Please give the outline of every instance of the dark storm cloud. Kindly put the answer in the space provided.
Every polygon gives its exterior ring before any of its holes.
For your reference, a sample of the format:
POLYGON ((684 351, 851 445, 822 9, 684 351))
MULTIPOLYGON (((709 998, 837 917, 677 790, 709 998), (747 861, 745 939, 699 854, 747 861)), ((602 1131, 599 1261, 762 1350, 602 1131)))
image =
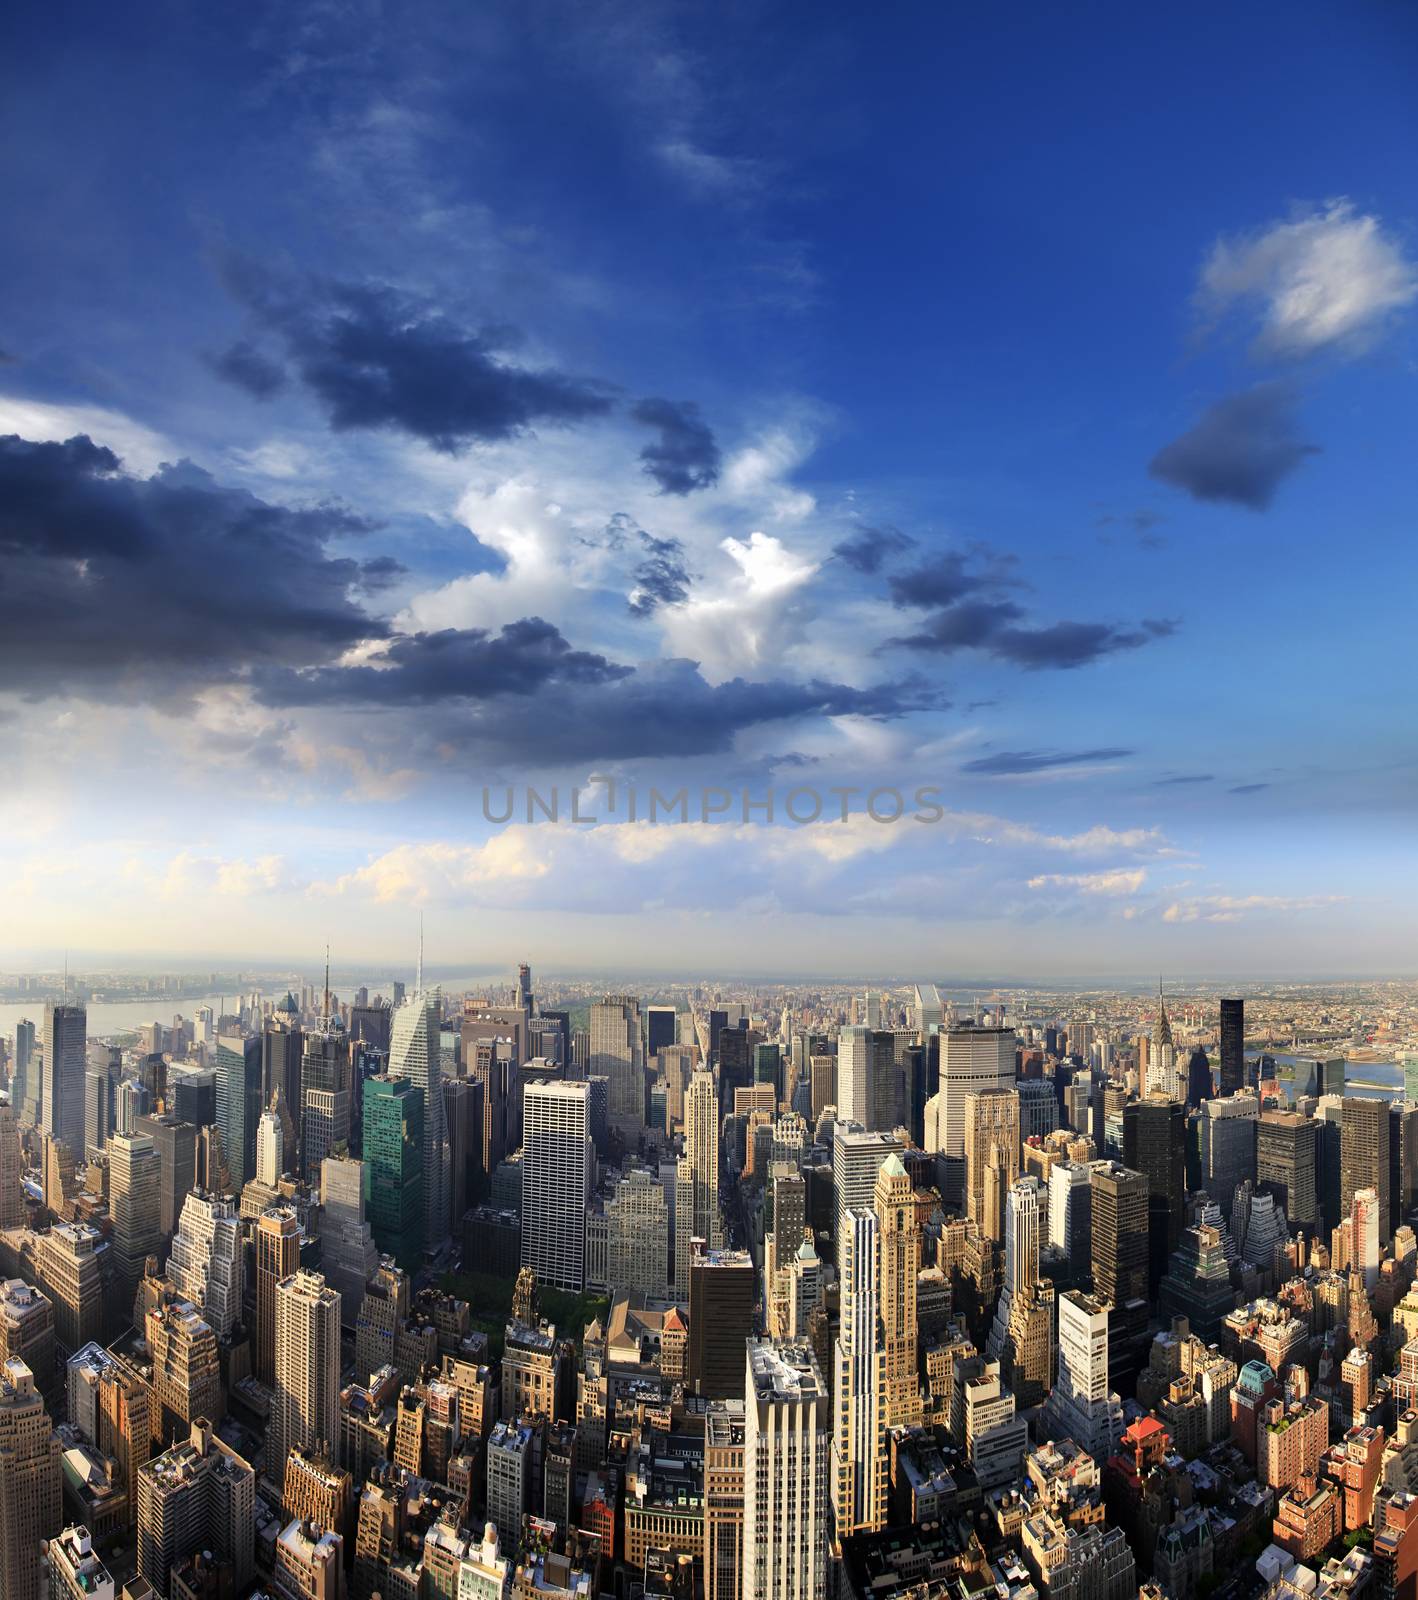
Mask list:
POLYGON ((260 400, 271 398, 285 386, 287 379, 283 367, 263 354, 251 341, 236 341, 224 351, 208 358, 208 364, 216 374, 260 400))
POLYGON ((1004 751, 965 763, 962 768, 964 772, 987 775, 1025 775, 1063 767, 1104 763, 1131 756, 1134 752, 1126 748, 1103 747, 1074 752, 1004 751))
POLYGON ((508 714, 505 704, 469 707, 462 716, 445 714, 438 722, 440 738, 460 751, 474 766, 480 761, 514 761, 530 765, 646 757, 686 757, 729 752, 740 729, 823 716, 853 715, 891 721, 911 712, 945 705, 928 684, 913 678, 862 689, 821 681, 806 682, 733 680, 715 685, 707 683, 692 660, 672 659, 647 665, 605 686, 573 685, 539 697, 534 718, 508 714))
POLYGON ((949 605, 936 612, 917 633, 889 640, 888 644, 928 653, 948 654, 972 648, 1027 670, 1067 670, 1084 666, 1110 654, 1134 649, 1175 632, 1176 623, 1163 619, 1145 619, 1137 629, 1123 629, 1108 624, 1067 621, 1044 626, 1031 626, 1021 623, 1022 609, 1012 602, 978 600, 949 605))
POLYGON ((1150 463, 1149 473, 1202 501, 1235 503, 1260 512, 1270 505, 1280 484, 1319 448, 1301 439, 1296 418, 1297 392, 1288 382, 1272 381, 1224 398, 1207 409, 1194 427, 1161 449, 1150 463))
POLYGON ((646 398, 632 408, 631 415, 635 421, 656 430, 658 437, 641 450, 640 457, 644 472, 658 484, 660 493, 683 496, 711 487, 718 481, 721 467, 721 453, 712 431, 702 418, 697 405, 687 401, 677 402, 661 398, 646 398))
POLYGON ((278 280, 247 261, 232 257, 224 264, 227 285, 268 332, 282 341, 289 362, 337 430, 396 428, 450 455, 477 441, 506 440, 537 424, 570 424, 606 414, 613 405, 608 387, 551 369, 516 366, 505 355, 519 340, 514 329, 490 326, 474 331, 387 286, 326 281, 296 285, 278 280))
POLYGON ((633 573, 636 586, 629 599, 629 608, 635 616, 648 617, 661 605, 679 604, 688 597, 691 575, 686 564, 684 545, 678 540, 656 538, 640 528, 639 536, 645 555, 633 573))
POLYGON ((915 547, 916 541, 892 526, 880 527, 865 527, 834 547, 833 554, 862 575, 874 575, 891 559, 903 555, 915 547))
POLYGON ((907 572, 895 575, 890 579, 889 590, 892 601, 898 607, 927 608, 950 605, 968 595, 994 586, 999 580, 995 574, 970 570, 967 556, 959 552, 948 552, 907 572))
POLYGON ((230 677, 254 659, 292 666, 326 659, 384 629, 350 598, 362 581, 360 562, 326 553, 330 541, 369 531, 364 521, 338 506, 287 509, 222 485, 189 462, 165 467, 147 481, 124 476, 115 453, 81 435, 62 443, 33 443, 11 435, 0 442, 0 686, 36 697, 76 691, 103 700, 180 698, 194 687, 230 677))
POLYGON ((482 629, 449 629, 394 637, 376 665, 328 665, 304 671, 258 669, 254 676, 258 699, 276 706, 347 704, 363 706, 429 704, 462 699, 485 700, 507 695, 530 695, 551 682, 600 685, 631 675, 633 668, 615 665, 600 655, 573 649, 555 626, 533 616, 503 626, 497 633, 482 629))
POLYGON ((390 588, 409 571, 403 564, 391 556, 380 556, 360 561, 356 586, 368 593, 374 593, 390 588))

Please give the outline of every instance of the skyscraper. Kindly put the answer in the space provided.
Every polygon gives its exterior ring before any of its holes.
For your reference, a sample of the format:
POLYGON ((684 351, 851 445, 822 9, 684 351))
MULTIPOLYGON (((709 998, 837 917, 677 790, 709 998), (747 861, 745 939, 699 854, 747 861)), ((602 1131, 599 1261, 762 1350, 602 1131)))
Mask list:
POLYGON ((157 1157, 159 1189, 159 1231, 164 1238, 170 1238, 176 1230, 185 1199, 195 1185, 197 1130, 192 1124, 181 1120, 171 1113, 154 1113, 135 1117, 133 1131, 146 1135, 152 1140, 157 1157))
POLYGON ((60 1004, 46 1003, 44 1019, 40 1127, 43 1132, 61 1140, 78 1161, 84 1155, 84 1130, 86 1051, 86 1009, 80 1005, 60 1004))
POLYGON ((859 1123, 869 1131, 890 1131, 897 1125, 899 1113, 897 1087, 899 1076, 893 1034, 861 1026, 847 1026, 840 1031, 838 1042, 837 1075, 837 1108, 840 1119, 859 1123))
POLYGON ((939 1033, 939 1080, 937 1117, 937 1147, 947 1158, 946 1188, 951 1191, 944 1196, 948 1204, 964 1200, 964 1163, 965 1101, 968 1094, 994 1088, 1013 1089, 1016 1075, 1016 1042, 1013 1029, 953 1026, 939 1033))
POLYGON ((806 1342, 776 1344, 754 1339, 748 1343, 744 1451, 744 1519, 742 1600, 825 1600, 830 1448, 829 1411, 826 1387, 811 1348, 806 1342))
POLYGON ((283 1488, 285 1459, 292 1447, 323 1448, 334 1459, 339 1446, 340 1320, 340 1296, 319 1273, 299 1269, 277 1286, 275 1382, 270 1424, 270 1474, 283 1488))
POLYGON ((633 1134, 645 1125, 646 1085, 639 1004, 633 996, 606 996, 591 1006, 589 1017, 590 1047, 589 1074, 607 1078, 609 1085, 609 1119, 613 1125, 633 1134))
POLYGON ((1340 1162, 1340 1200, 1341 1216, 1350 1214, 1355 1194, 1360 1190, 1372 1189, 1378 1198, 1380 1242, 1385 1244, 1391 1236, 1390 1215, 1390 1116, 1387 1101, 1346 1095, 1341 1103, 1340 1162))
POLYGON ((262 1111, 258 1124, 256 1152, 256 1181, 265 1188, 275 1189, 285 1169, 285 1141, 284 1130, 279 1115, 273 1110, 262 1111))
POLYGON ((280 1284, 296 1272, 299 1266, 300 1228, 295 1211, 287 1206, 267 1211, 257 1219, 254 1231, 255 1258, 256 1322, 253 1362, 257 1378, 269 1386, 275 1383, 275 1368, 277 1293, 280 1284))
POLYGON ((21 1360, 7 1360, 0 1367, 0 1594, 7 1600, 41 1600, 43 1576, 40 1542, 61 1530, 61 1448, 31 1371, 21 1360))
POLYGON ((440 1046, 440 998, 437 990, 425 990, 422 981, 422 959, 416 988, 395 1011, 392 1024, 388 1077, 407 1079, 423 1096, 423 1137, 424 1251, 430 1255, 438 1254, 449 1236, 448 1205, 449 1152, 445 1135, 440 1046))
POLYGON ((719 1109, 711 1072, 695 1069, 685 1096, 685 1148, 677 1169, 675 1207, 675 1287, 678 1298, 687 1297, 692 1238, 701 1238, 710 1249, 721 1248, 723 1241, 719 1196, 719 1109))
POLYGON ((1124 1109, 1124 1163, 1145 1176, 1148 1194, 1148 1230, 1149 1291, 1153 1298, 1180 1238, 1185 1221, 1185 1106, 1170 1098, 1153 1097, 1127 1104, 1124 1109))
POLYGON ((835 1348, 834 1417, 831 1484, 834 1538, 838 1541, 858 1531, 880 1528, 886 1513, 885 1455, 881 1422, 881 1359, 878 1344, 878 1226, 874 1210, 854 1208, 847 1213, 838 1242, 841 1284, 839 1337, 835 1348))
POLYGON ((676 1011, 674 1006, 650 1005, 645 1009, 647 1055, 651 1057, 676 1043, 676 1011))
POLYGON ((1128 1395, 1142 1363, 1148 1323, 1148 1186, 1145 1176, 1116 1162, 1098 1162, 1093 1165, 1092 1261, 1095 1290, 1099 1299, 1109 1303, 1110 1386, 1128 1395))
POLYGON ((1123 1430, 1123 1412, 1120 1397, 1111 1391, 1109 1377, 1109 1307, 1107 1302, 1071 1289, 1058 1298, 1058 1362, 1056 1383, 1044 1405, 1043 1424, 1048 1438, 1073 1440, 1096 1461, 1103 1462, 1116 1453, 1123 1430))
POLYGON ((84 1124, 83 1149, 75 1154, 84 1155, 92 1151, 101 1151, 105 1146, 114 1122, 114 1081, 105 1063, 99 1063, 86 1066, 84 1085, 84 1124))
POLYGON ((216 1125, 220 1131, 226 1165, 236 1192, 255 1174, 255 1134, 261 1108, 261 1043, 259 1039, 229 1035, 218 1038, 215 1060, 216 1125))
POLYGON ((1002 1235, 1005 1193, 1019 1175, 1020 1142, 1020 1095, 1013 1089, 994 1088, 970 1093, 965 1096, 964 1143, 967 1214, 988 1236, 998 1240, 1002 1235), (988 1193, 987 1180, 993 1176, 994 1193, 988 1193))
POLYGON ((1257 1121, 1261 1104, 1254 1093, 1241 1092, 1206 1101, 1201 1105, 1198 1127, 1201 1186, 1220 1207, 1223 1215, 1229 1220, 1235 1191, 1240 1184, 1257 1177, 1257 1121))
POLYGON ((24 1218, 23 1163, 14 1101, 0 1102, 0 1227, 9 1228, 21 1226, 24 1218))
POLYGON ((690 1314, 689 1377, 701 1397, 713 1400, 743 1396, 745 1341, 753 1334, 757 1279, 753 1261, 748 1251, 697 1249, 691 1260, 689 1291, 690 1314))
POLYGON ((1220 1066, 1219 1073, 1220 1091, 1223 1096, 1233 1093, 1245 1086, 1244 1038, 1245 1034, 1243 998, 1221 998, 1220 1003, 1220 1066))
POLYGON ((10 1081, 10 1098, 17 1120, 28 1126, 37 1126, 41 1087, 36 1054, 36 1027, 32 1020, 20 1019, 16 1026, 14 1063, 10 1081))
POLYGON ((1296 1112, 1270 1111, 1260 1117, 1257 1126, 1256 1155, 1256 1182, 1261 1191, 1270 1193, 1283 1208, 1292 1226, 1303 1227, 1313 1234, 1318 1225, 1317 1160, 1319 1125, 1314 1118, 1296 1112))
POLYGON ((408 1080, 383 1074, 367 1079, 364 1086, 363 1143, 366 1215, 380 1252, 391 1255, 411 1274, 420 1266, 425 1220, 423 1197, 423 1107, 421 1093, 408 1080))
POLYGON ((886 1430, 920 1423, 922 1408, 917 1363, 919 1332, 917 1312, 917 1284, 921 1263, 921 1231, 913 1186, 898 1153, 890 1153, 878 1172, 874 1199, 878 1246, 878 1313, 880 1332, 881 1427, 886 1430))
POLYGON ((125 1305, 131 1303, 148 1256, 157 1252, 160 1243, 159 1180, 158 1160, 152 1139, 145 1134, 115 1134, 109 1145, 109 1204, 113 1227, 114 1258, 119 1271, 125 1305))
POLYGON ((532 1269, 539 1281, 579 1293, 585 1282, 586 1211, 594 1173, 595 1154, 591 1134, 591 1086, 588 1082, 533 1078, 524 1088, 521 1264, 532 1269))
POLYGON ((303 1168, 307 1181, 314 1182, 326 1157, 349 1142, 352 1094, 350 1043, 341 1021, 325 1015, 304 1037, 301 1067, 301 1112, 300 1143, 303 1168))
POLYGON ((167 1280, 176 1294, 198 1306, 221 1340, 229 1340, 242 1314, 245 1253, 235 1203, 229 1198, 217 1198, 195 1190, 187 1195, 167 1264, 167 1280))
POLYGON ((1176 1091, 1175 1064, 1175 1053, 1172 1034, 1159 978, 1158 999, 1158 1013, 1151 1036, 1146 1087, 1149 1092, 1170 1098, 1176 1091))
POLYGON ((136 1546, 138 1572, 160 1596, 169 1594, 171 1569, 195 1551, 207 1551, 231 1570, 232 1591, 241 1594, 250 1584, 254 1569, 255 1519, 255 1475, 250 1465, 217 1437, 208 1418, 193 1424, 187 1437, 162 1454, 146 1462, 138 1471, 136 1490, 137 1533, 136 1546))

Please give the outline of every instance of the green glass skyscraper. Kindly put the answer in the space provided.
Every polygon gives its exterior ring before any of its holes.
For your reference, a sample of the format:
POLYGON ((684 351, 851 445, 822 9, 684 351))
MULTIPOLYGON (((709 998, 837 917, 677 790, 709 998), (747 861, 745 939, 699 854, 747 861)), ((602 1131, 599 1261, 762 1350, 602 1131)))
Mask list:
POLYGON ((424 1135, 423 1091, 406 1078, 382 1074, 367 1079, 364 1086, 363 1144, 366 1217, 380 1252, 393 1256, 399 1265, 411 1273, 421 1264, 424 1239, 423 1139, 424 1135))

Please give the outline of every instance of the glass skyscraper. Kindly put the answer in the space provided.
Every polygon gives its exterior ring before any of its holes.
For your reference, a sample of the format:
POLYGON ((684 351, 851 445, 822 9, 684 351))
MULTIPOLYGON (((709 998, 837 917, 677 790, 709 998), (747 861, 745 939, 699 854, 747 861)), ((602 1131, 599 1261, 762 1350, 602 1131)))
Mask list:
POLYGON ((391 1255, 411 1275, 421 1263, 425 1229, 423 1169, 424 1135, 424 1109, 422 1093, 407 1079, 382 1074, 369 1078, 364 1085, 364 1184, 366 1216, 380 1253, 391 1255))

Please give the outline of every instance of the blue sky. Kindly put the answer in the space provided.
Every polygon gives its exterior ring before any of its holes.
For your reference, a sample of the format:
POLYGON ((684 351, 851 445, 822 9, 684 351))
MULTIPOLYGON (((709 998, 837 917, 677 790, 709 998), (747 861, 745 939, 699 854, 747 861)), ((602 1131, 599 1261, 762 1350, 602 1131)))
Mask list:
POLYGON ((12 225, 0 241, 0 548, 0 703, 12 777, 0 802, 0 861, 17 911, 0 962, 46 959, 55 949, 293 955, 341 929, 355 958, 401 951, 418 908, 453 959, 499 959, 510 946, 562 964, 761 964, 774 970, 1068 973, 1404 970, 1413 925, 1411 635, 1418 198, 1414 176, 1418 23, 1406 6, 975 7, 423 5, 57 8, 22 19, 2 70, 0 183, 12 225), (479 816, 482 783, 584 783, 593 770, 650 782, 939 784, 951 813, 945 826, 490 828, 479 816))

